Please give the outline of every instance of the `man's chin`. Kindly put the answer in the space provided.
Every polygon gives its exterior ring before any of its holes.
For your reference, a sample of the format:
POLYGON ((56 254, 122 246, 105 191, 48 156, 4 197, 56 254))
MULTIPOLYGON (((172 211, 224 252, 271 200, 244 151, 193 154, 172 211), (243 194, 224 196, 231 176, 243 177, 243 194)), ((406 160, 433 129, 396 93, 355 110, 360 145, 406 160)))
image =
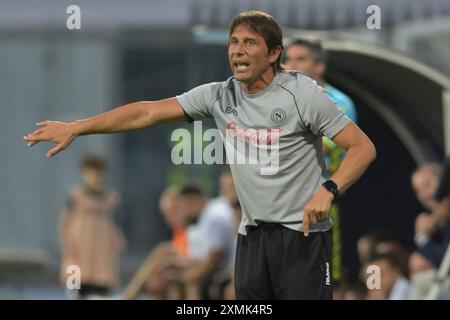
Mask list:
POLYGON ((248 81, 248 78, 250 78, 246 75, 238 73, 234 73, 234 78, 238 81, 244 82, 248 81))

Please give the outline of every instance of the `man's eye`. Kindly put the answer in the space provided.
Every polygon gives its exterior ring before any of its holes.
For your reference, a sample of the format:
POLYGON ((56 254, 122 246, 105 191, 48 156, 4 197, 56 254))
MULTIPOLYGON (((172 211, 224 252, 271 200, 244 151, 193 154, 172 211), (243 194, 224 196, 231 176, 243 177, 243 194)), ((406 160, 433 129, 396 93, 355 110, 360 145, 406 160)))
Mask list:
POLYGON ((244 42, 248 45, 253 45, 254 43, 254 41, 252 40, 247 40, 244 42))

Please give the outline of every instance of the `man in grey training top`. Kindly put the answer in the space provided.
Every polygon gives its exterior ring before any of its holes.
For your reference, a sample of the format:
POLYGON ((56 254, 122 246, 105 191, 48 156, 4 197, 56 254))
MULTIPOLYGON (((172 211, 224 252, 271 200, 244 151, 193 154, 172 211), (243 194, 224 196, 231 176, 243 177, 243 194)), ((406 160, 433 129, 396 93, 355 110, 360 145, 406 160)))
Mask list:
POLYGON ((235 286, 237 299, 332 299, 330 251, 332 222, 328 215, 332 201, 351 186, 364 172, 376 156, 375 148, 370 140, 335 104, 315 81, 299 72, 288 72, 281 69, 280 60, 283 49, 281 28, 274 18, 264 12, 252 11, 243 13, 233 19, 230 27, 228 55, 233 76, 223 82, 205 84, 178 96, 160 101, 131 103, 91 118, 70 123, 51 121, 40 122, 36 131, 24 137, 30 147, 41 141, 50 141, 56 144, 47 154, 49 158, 64 149, 78 136, 92 134, 131 131, 163 123, 186 120, 191 121, 207 117, 213 117, 222 136, 236 137, 258 152, 270 150, 277 155, 275 171, 263 171, 272 165, 266 161, 254 161, 249 164, 230 163, 231 169, 242 208, 242 219, 239 230, 235 267, 235 286), (322 135, 348 151, 337 172, 331 177, 327 176, 322 149, 322 135))

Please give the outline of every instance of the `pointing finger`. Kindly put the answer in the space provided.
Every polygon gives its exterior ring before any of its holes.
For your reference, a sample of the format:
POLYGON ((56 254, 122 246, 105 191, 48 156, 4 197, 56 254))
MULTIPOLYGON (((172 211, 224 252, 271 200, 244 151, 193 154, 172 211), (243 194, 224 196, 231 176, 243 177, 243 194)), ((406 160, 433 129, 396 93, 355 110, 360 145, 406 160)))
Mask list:
POLYGON ((50 158, 52 157, 62 150, 64 147, 62 143, 59 144, 47 152, 47 157, 50 158))
POLYGON ((27 144, 29 146, 27 147, 31 147, 36 144, 40 142, 38 141, 32 141, 27 144))
POLYGON ((310 220, 309 213, 305 212, 304 215, 303 219, 304 235, 307 236, 309 235, 310 220))

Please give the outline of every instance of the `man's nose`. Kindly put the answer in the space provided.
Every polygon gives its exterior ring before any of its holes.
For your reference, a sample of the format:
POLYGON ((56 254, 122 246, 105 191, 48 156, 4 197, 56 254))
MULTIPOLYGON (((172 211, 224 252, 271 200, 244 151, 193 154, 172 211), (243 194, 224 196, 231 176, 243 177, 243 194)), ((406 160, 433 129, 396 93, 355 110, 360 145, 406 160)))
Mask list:
POLYGON ((244 47, 244 43, 239 43, 241 44, 236 44, 233 48, 232 54, 233 53, 239 55, 243 55, 245 52, 244 47))

